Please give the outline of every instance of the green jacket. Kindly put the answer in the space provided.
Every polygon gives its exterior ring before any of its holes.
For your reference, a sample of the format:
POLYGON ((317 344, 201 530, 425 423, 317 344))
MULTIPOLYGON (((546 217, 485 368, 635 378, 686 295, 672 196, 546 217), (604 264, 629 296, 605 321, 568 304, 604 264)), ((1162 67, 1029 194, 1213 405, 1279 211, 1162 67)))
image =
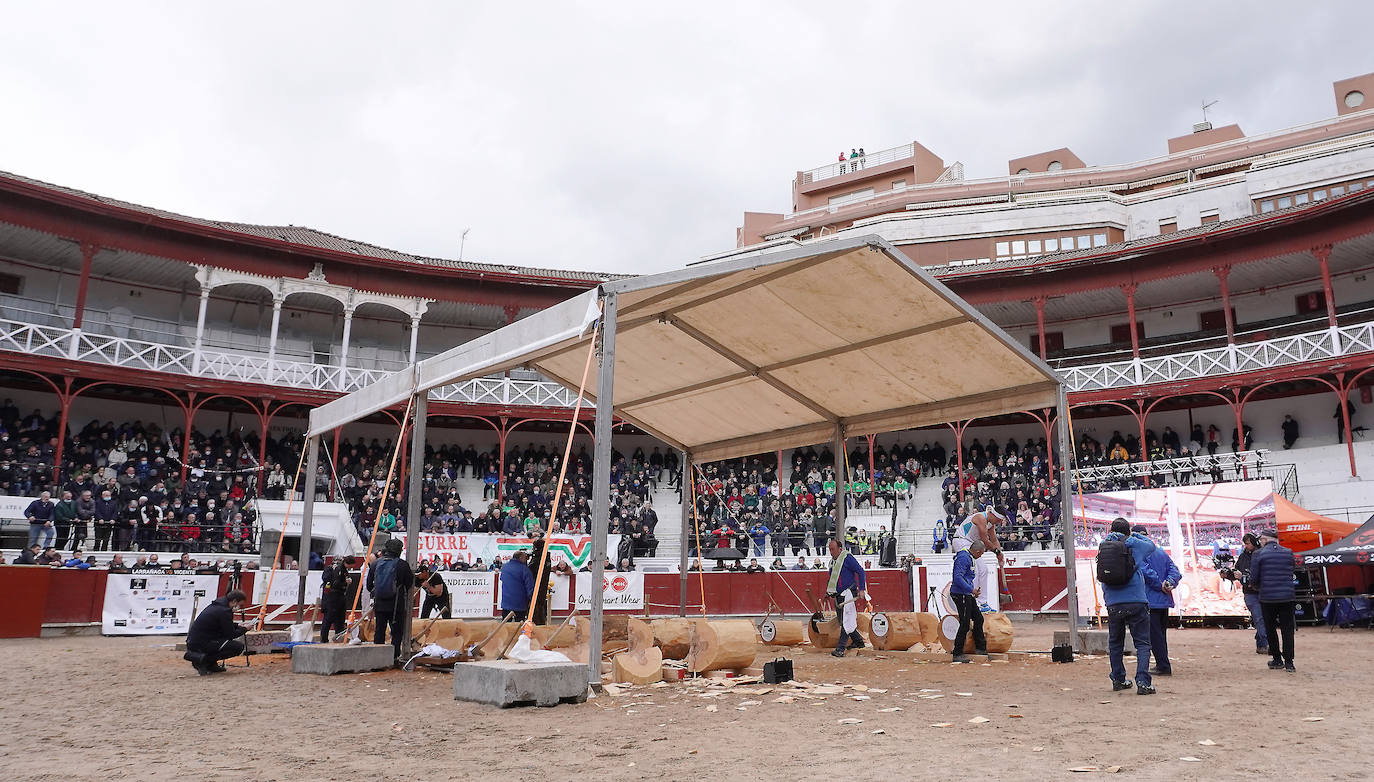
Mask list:
POLYGON ((58 523, 67 522, 71 522, 77 518, 76 504, 74 500, 63 500, 55 503, 53 520, 58 523))

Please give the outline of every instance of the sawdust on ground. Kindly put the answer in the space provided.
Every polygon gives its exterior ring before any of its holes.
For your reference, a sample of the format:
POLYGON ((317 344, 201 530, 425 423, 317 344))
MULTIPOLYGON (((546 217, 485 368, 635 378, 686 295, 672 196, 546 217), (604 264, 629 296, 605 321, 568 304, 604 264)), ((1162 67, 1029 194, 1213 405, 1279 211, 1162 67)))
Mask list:
MULTIPOLYGON (((1126 779, 1250 779, 1301 774, 1310 779, 1364 778, 1374 753, 1366 694, 1374 690, 1374 635, 1321 628, 1298 632, 1297 674, 1268 671, 1247 630, 1182 630, 1171 633, 1176 675, 1158 680, 1158 696, 1111 692, 1104 657, 1063 665, 1044 662, 956 665, 916 662, 899 654, 835 660, 826 654, 793 649, 797 678, 823 688, 757 684, 633 687, 577 705, 506 710, 452 701, 450 677, 441 672, 325 676, 291 675, 287 656, 271 655, 213 677, 197 677, 165 638, 64 638, 0 641, 0 747, 7 778, 19 780, 196 779, 216 780, 661 779, 666 780, 875 778, 1040 780, 1083 776, 1070 768, 1126 779)), ((1018 625, 1016 649, 1048 649, 1052 624, 1018 625)))

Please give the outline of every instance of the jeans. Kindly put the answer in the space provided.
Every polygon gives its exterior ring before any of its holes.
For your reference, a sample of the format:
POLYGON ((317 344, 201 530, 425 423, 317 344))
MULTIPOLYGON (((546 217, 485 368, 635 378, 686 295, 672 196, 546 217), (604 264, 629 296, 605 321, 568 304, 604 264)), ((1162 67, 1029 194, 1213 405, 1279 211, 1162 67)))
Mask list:
POLYGON ((1150 642, 1156 670, 1163 673, 1171 673, 1171 664, 1168 657, 1167 636, 1168 608, 1153 608, 1149 609, 1150 617, 1150 642))
POLYGON ((1107 607, 1109 636, 1108 643, 1112 680, 1119 683, 1127 680, 1123 661, 1125 636, 1129 627, 1134 646, 1136 658, 1136 670, 1135 679, 1137 684, 1150 685, 1152 681, 1149 671, 1151 653, 1150 636, 1150 619, 1148 603, 1132 603, 1111 604, 1107 607))
POLYGON ((985 653, 987 644, 984 632, 984 619, 975 597, 971 594, 950 594, 951 598, 955 603, 958 613, 959 624, 953 643, 953 655, 959 655, 964 654, 965 643, 968 632, 971 628, 976 653, 985 653))
POLYGON ((55 538, 56 533, 54 528, 50 526, 45 526, 41 523, 36 524, 30 523, 29 527, 27 548, 42 540, 42 547, 45 549, 52 546, 55 538))
POLYGON ((1266 602, 1261 604, 1267 635, 1269 650, 1273 660, 1282 662, 1286 665, 1292 665, 1294 660, 1295 602, 1287 601, 1285 602, 1266 602))
POLYGON ((1245 603, 1250 613, 1254 630, 1256 649, 1268 651, 1269 646, 1266 624, 1262 607, 1257 594, 1245 593, 1244 597, 1245 603))

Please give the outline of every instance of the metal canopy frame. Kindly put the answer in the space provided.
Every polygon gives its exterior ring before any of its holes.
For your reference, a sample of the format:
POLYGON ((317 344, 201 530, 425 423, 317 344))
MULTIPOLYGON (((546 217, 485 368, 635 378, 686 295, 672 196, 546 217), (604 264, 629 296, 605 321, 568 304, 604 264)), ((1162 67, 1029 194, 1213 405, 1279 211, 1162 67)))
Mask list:
MULTIPOLYGON (((589 348, 600 354, 595 386, 584 393, 597 404, 593 496, 592 649, 599 646, 602 612, 601 599, 610 498, 609 485, 613 417, 619 417, 684 453, 684 465, 829 441, 842 450, 845 438, 1034 409, 1058 408, 1061 423, 1068 420, 1065 388, 1056 372, 880 237, 841 238, 608 283, 311 410, 307 448, 326 432, 412 398, 422 403, 436 387, 518 367, 530 368, 573 390, 571 362, 581 365, 589 348), (817 327, 807 334, 786 338, 777 331, 803 322, 817 327), (930 341, 910 341, 941 334, 943 350, 932 352, 930 341), (870 383, 851 385, 836 379, 862 376, 871 373, 870 383), (590 345, 588 331, 600 317, 598 345, 590 345), (730 297, 750 295, 748 312, 730 297), (714 429, 690 419, 707 415, 714 429)), ((1063 491, 1070 627, 1076 641, 1077 618, 1070 505, 1063 491)), ((417 525, 408 526, 408 559, 414 564, 417 525)), ((589 660, 589 682, 600 683, 599 658, 589 660)), ((1061 465, 1069 465, 1067 433, 1061 426, 1061 465)), ((417 440, 411 453, 423 453, 423 440, 417 440)))

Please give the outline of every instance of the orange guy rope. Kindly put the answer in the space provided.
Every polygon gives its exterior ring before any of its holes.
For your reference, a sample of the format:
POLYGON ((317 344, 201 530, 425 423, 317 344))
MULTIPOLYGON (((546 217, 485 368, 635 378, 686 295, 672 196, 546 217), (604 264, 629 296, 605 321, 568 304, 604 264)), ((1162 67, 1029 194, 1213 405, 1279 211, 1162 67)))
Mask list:
MULTIPOLYGON (((1088 522, 1081 483, 1081 478, 1075 468, 1073 473, 1080 510, 1084 525, 1085 545, 1088 541, 1088 522)), ((1066 403, 1065 410, 1066 418, 1070 436, 1070 452, 1072 463, 1076 464, 1078 458, 1076 442, 1071 414, 1066 403)), ((1101 607, 1098 597, 1095 570, 1089 568, 1094 582, 1093 596, 1094 600, 1094 615, 1101 615, 1101 607)), ((1075 525, 1070 523, 1069 534, 1074 534, 1075 525)), ((1074 565, 1075 577, 1077 572, 1077 561, 1074 565)), ((1064 469, 1068 470, 1070 466, 1066 465, 1064 469)))
MULTIPOLYGON (((696 482, 692 475, 688 474, 684 479, 688 481, 688 485, 684 487, 684 491, 688 492, 689 521, 692 523, 695 534, 697 553, 697 570, 699 586, 701 593, 701 616, 706 617, 706 611, 704 593, 704 576, 702 565, 703 552, 700 541, 700 525, 697 519, 697 508, 695 498, 695 486, 696 482)), ((698 472, 701 468, 694 464, 698 472)))
POLYGON ((401 421, 398 439, 394 450, 377 513, 359 577, 359 588, 355 594, 354 602, 348 613, 350 621, 357 608, 365 582, 366 573, 369 566, 368 559, 372 554, 377 536, 381 517, 385 513, 398 458, 406 435, 412 412, 414 399, 413 394, 409 400, 401 421))
MULTIPOLYGON (((570 427, 560 470, 559 478, 550 510, 549 535, 556 521, 577 424, 577 419, 582 405, 592 360, 595 355, 600 324, 599 319, 594 327, 575 404, 570 419, 570 427)), ((535 571, 535 584, 531 597, 536 605, 541 588, 547 588, 543 583, 544 567, 549 555, 549 540, 546 536, 539 563, 535 571)), ((529 636, 533 630, 533 603, 527 611, 526 620, 522 628, 522 634, 529 636)))
MULTIPOLYGON (((306 457, 309 437, 303 446, 284 515, 271 570, 269 571, 267 583, 262 603, 255 621, 255 630, 261 630, 265 621, 266 606, 269 598, 271 588, 280 560, 286 528, 294 501, 296 490, 300 483, 300 476, 306 457)), ((313 492, 313 475, 307 479, 306 484, 313 492)))

